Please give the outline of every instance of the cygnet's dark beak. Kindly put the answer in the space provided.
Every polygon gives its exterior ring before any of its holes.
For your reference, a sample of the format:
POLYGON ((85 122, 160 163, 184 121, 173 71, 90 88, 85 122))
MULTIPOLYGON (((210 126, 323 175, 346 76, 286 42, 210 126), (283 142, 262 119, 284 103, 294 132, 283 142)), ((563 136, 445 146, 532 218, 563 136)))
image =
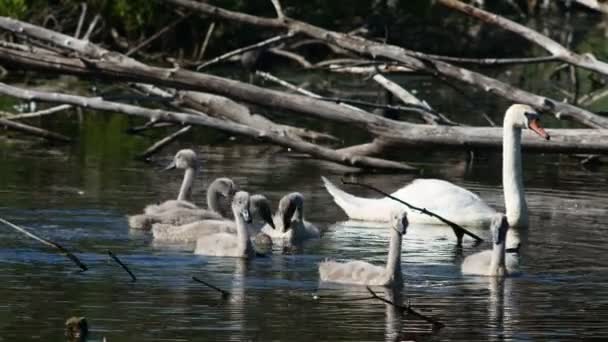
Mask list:
POLYGON ((175 161, 173 161, 162 170, 165 171, 171 170, 176 168, 176 164, 175 161))

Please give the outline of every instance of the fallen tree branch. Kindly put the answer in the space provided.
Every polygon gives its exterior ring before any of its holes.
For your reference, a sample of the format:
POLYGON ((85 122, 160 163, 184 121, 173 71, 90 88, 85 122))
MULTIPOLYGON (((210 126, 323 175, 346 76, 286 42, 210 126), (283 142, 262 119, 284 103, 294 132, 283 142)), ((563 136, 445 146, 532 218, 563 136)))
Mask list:
MULTIPOLYGON (((359 126, 380 137, 387 142, 387 146, 439 146, 451 148, 476 149, 500 149, 502 145, 502 132, 501 128, 421 125, 392 120, 367 112, 312 98, 286 93, 216 76, 179 69, 165 69, 128 62, 118 63, 113 60, 91 60, 39 54, 0 48, 0 59, 19 65, 65 74, 70 74, 94 78, 105 77, 114 81, 119 80, 153 83, 165 86, 211 92, 272 108, 292 111, 315 116, 325 119, 359 126)), ((548 130, 553 139, 549 142, 538 140, 527 130, 523 132, 522 146, 529 151, 591 153, 606 153, 608 149, 608 130, 570 129, 548 130)))
POLYGON ((366 288, 371 295, 373 299, 379 300, 396 308, 409 315, 415 316, 416 318, 421 319, 433 325, 433 330, 438 330, 444 327, 446 325, 432 318, 425 315, 419 313, 413 309, 410 305, 406 306, 399 305, 391 301, 381 297, 376 294, 370 287, 366 286, 366 288))
POLYGON ((605 1, 597 0, 574 0, 575 2, 592 9, 605 14, 608 14, 608 5, 605 1))
POLYGON ((558 114, 562 117, 571 117, 586 125, 597 128, 608 128, 608 119, 594 114, 581 108, 522 90, 485 75, 444 62, 432 59, 425 54, 405 49, 394 45, 384 44, 362 38, 324 29, 310 24, 286 17, 282 20, 260 17, 227 10, 204 3, 196 2, 189 0, 161 0, 165 2, 195 10, 215 18, 221 18, 263 27, 284 29, 305 34, 311 37, 326 41, 343 48, 376 58, 382 57, 397 61, 414 70, 426 72, 432 75, 440 75, 461 81, 512 101, 529 105, 540 111, 549 111, 558 114))
POLYGON ((608 75, 608 63, 603 62, 596 59, 590 55, 580 55, 570 50, 548 37, 534 30, 496 14, 482 10, 457 0, 438 0, 439 3, 449 8, 457 10, 482 21, 486 23, 492 24, 512 32, 543 48, 563 62, 606 75, 608 75))
POLYGON ((59 250, 63 254, 78 266, 83 272, 89 268, 85 264, 81 262, 79 258, 78 258, 72 253, 57 243, 44 238, 38 236, 30 232, 25 229, 14 224, 0 217, 0 222, 22 233, 27 236, 40 242, 46 245, 59 250))
POLYGON ((372 190, 385 196, 406 206, 412 210, 418 211, 421 213, 437 219, 452 228, 457 238, 457 245, 461 247, 462 243, 463 235, 467 235, 471 237, 476 240, 476 245, 484 241, 483 239, 467 230, 461 226, 451 221, 446 219, 439 215, 424 208, 420 208, 412 205, 377 188, 373 186, 367 184, 354 182, 348 182, 341 178, 341 182, 346 185, 354 185, 366 188, 372 190))
POLYGON ((204 126, 235 134, 269 142, 301 152, 310 154, 312 156, 349 166, 385 169, 412 172, 418 169, 405 164, 382 159, 366 157, 346 155, 321 146, 303 141, 291 139, 271 131, 264 131, 247 126, 210 117, 202 114, 197 115, 154 109, 149 109, 132 105, 106 101, 100 98, 92 98, 80 96, 30 90, 26 90, 0 83, 0 93, 17 98, 55 103, 65 103, 104 111, 124 113, 124 114, 143 117, 155 121, 163 121, 204 126))
POLYGON ((192 126, 188 125, 173 133, 163 138, 156 142, 142 153, 139 156, 140 158, 145 159, 158 152, 164 147, 174 141, 180 136, 185 134, 191 130, 192 126))
POLYGON ((121 268, 127 272, 131 278, 132 283, 137 281, 137 279, 136 277, 130 270, 112 251, 108 250, 108 255, 117 263, 121 266, 121 268))
POLYGON ((28 125, 3 118, 0 118, 0 127, 3 126, 10 129, 22 132, 27 134, 36 136, 44 138, 50 140, 67 143, 72 141, 70 138, 60 134, 56 133, 40 128, 28 125))

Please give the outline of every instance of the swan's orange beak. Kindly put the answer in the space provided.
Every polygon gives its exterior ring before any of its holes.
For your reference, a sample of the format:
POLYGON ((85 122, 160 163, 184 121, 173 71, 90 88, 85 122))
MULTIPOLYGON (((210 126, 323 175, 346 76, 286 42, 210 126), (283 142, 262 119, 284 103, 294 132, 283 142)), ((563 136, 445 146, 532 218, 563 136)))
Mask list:
POLYGON ((543 138, 547 140, 550 140, 550 136, 544 129, 540 124, 540 120, 536 118, 529 120, 529 128, 543 138))

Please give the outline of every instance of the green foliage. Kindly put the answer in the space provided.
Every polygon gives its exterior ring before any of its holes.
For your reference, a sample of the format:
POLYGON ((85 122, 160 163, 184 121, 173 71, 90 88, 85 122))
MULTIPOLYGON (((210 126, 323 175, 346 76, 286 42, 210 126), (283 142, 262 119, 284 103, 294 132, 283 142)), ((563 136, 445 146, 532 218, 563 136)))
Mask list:
POLYGON ((0 3, 0 15, 5 16, 17 18, 22 18, 26 15, 28 7, 26 0, 2 0, 0 3))

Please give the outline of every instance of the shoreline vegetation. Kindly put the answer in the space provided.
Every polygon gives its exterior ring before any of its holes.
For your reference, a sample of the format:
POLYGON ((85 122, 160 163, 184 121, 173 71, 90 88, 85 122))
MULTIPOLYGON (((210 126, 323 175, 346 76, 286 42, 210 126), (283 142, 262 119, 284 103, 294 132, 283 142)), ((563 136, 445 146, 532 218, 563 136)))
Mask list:
POLYGON ((60 2, 57 6, 42 8, 38 1, 11 0, 0 7, 0 33, 0 64, 8 75, 0 84, 0 94, 31 103, 50 103, 41 110, 22 113, 0 113, 1 127, 61 143, 71 143, 70 136, 30 125, 28 119, 61 113, 74 107, 128 115, 145 119, 145 125, 131 128, 136 132, 172 127, 173 131, 139 155, 145 159, 199 126, 279 146, 323 160, 358 168, 415 173, 417 168, 386 155, 393 149, 442 148, 466 150, 501 150, 502 131, 486 114, 487 126, 474 127, 454 119, 454 114, 435 110, 433 99, 421 98, 395 80, 422 75, 468 91, 507 102, 528 104, 545 115, 569 122, 562 128, 549 130, 552 140, 545 143, 525 134, 521 145, 528 151, 580 154, 605 154, 608 150, 608 117, 586 108, 604 97, 608 63, 603 62, 605 51, 576 50, 558 37, 548 36, 535 28, 538 16, 586 16, 603 25, 600 7, 588 6, 589 0, 567 9, 563 4, 543 5, 539 2, 507 2, 499 7, 475 6, 457 0, 439 0, 432 2, 356 1, 351 8, 327 4, 313 10, 314 3, 303 5, 288 1, 248 2, 218 1, 216 5, 188 0, 60 2), (350 97, 328 96, 308 87, 296 85, 264 70, 267 63, 282 63, 296 74, 317 71, 347 74, 383 88, 389 101, 381 103, 350 97), (32 70, 42 75, 71 75, 88 82, 123 85, 122 96, 101 96, 95 92, 75 93, 62 89, 39 89, 7 82, 22 79, 32 70), (558 91, 548 94, 526 90, 495 77, 492 70, 528 64, 549 64, 551 71, 547 81, 554 83, 558 91), (321 129, 273 121, 296 114, 310 119, 352 126, 365 132, 370 140, 346 147, 342 142, 346 139, 321 129), (214 74, 214 66, 235 59, 250 76, 249 82, 214 74), (501 57, 486 55, 482 45, 496 41, 509 42, 501 57), (428 33, 401 29, 409 23, 426 24, 428 33), (442 49, 459 50, 453 46, 467 46, 462 56, 446 55, 442 49), (432 42, 423 50, 418 45, 430 38, 432 42), (402 113, 408 113, 408 121, 395 119, 402 113), (252 77, 265 81, 263 85, 251 82, 252 77), (433 41, 440 31, 444 38, 433 41), (413 31, 419 38, 411 40, 413 31), (183 33, 189 30, 198 36, 183 33))

